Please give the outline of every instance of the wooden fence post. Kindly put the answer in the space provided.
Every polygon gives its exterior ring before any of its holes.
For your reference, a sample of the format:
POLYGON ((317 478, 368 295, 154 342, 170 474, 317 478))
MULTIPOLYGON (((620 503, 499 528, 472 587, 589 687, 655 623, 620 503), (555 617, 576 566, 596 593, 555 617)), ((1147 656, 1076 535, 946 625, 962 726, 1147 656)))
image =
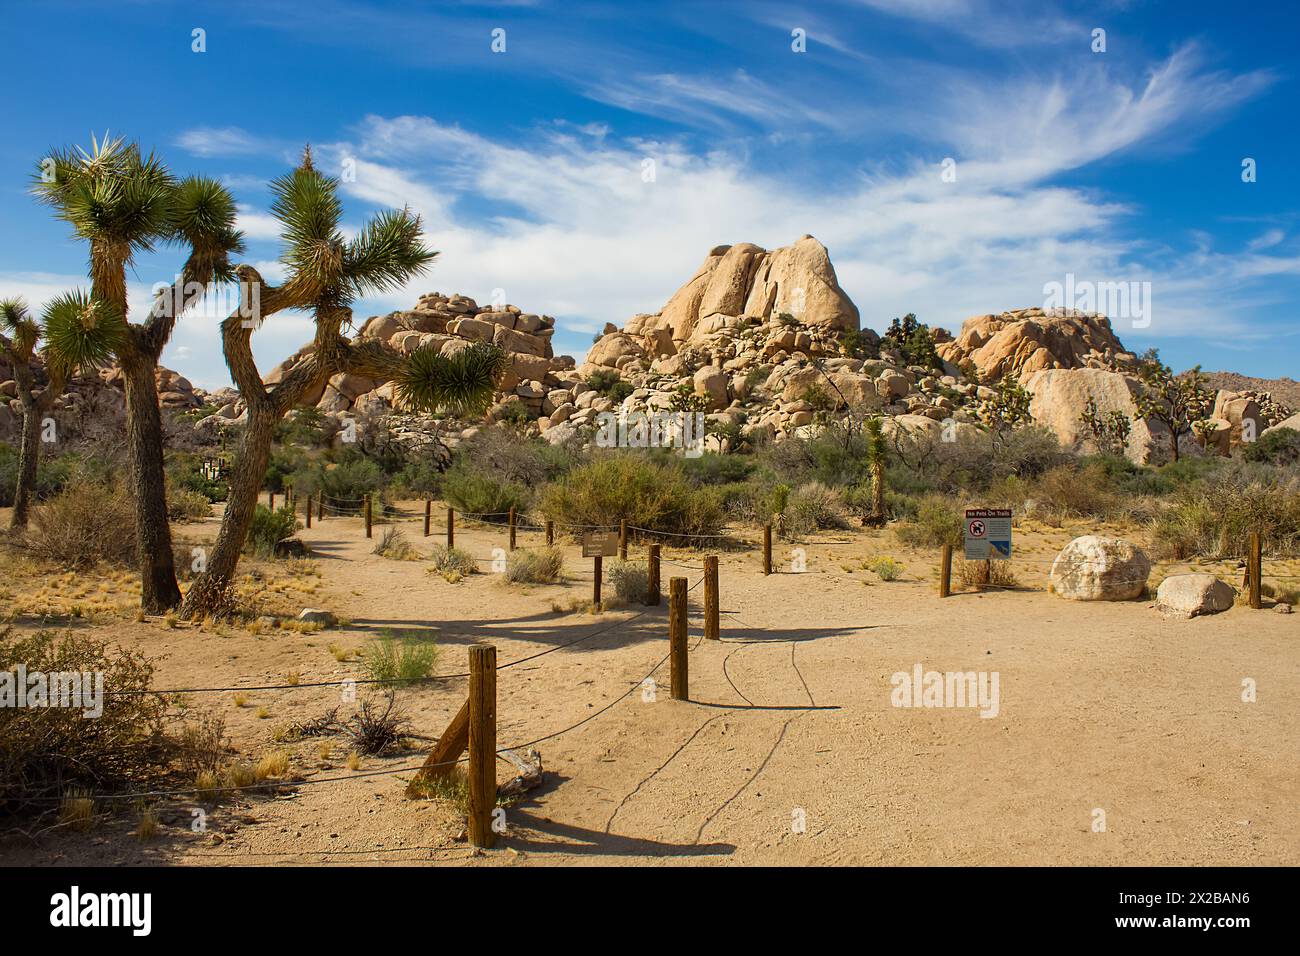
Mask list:
POLYGON ((306 500, 306 506, 305 510, 306 520, 306 529, 312 529, 312 494, 309 493, 306 500))
POLYGON ((939 588, 939 597, 944 598, 950 596, 952 557, 952 546, 946 543, 942 548, 940 577, 939 588))
POLYGON ((292 511, 294 511, 296 507, 296 501, 292 485, 286 485, 285 490, 285 505, 292 511))
POLYGON ((423 536, 427 538, 430 534, 431 516, 431 499, 426 497, 424 513, 423 536))
POLYGON ((496 647, 490 644, 477 643, 469 646, 469 667, 470 671, 468 743, 469 755, 469 839, 474 846, 489 848, 494 845, 496 835, 492 828, 492 817, 496 802, 496 647))
POLYGON ((447 513, 446 536, 446 546, 449 550, 454 547, 454 509, 448 506, 447 513))
POLYGON ((318 496, 317 501, 317 521, 323 520, 324 499, 325 495, 322 491, 318 496))
POLYGON ((628 542, 627 533, 628 529, 626 519, 620 519, 619 544, 619 555, 620 561, 627 562, 627 546, 628 542))
POLYGON ((661 557, 659 544, 651 544, 649 547, 647 584, 645 602, 646 606, 658 606, 661 602, 661 557))
POLYGON ((547 519, 545 522, 545 528, 546 544, 548 547, 554 545, 554 525, 553 520, 547 519))
POLYGON ((772 572, 772 525, 769 523, 764 526, 763 541, 763 571, 764 575, 770 575, 772 572))
POLYGON ((670 692, 673 700, 689 700, 687 644, 687 580, 683 577, 670 578, 669 625, 670 653, 670 692))
POLYGON ((720 640, 720 621, 718 563, 718 557, 711 555, 704 558, 705 589, 704 598, 704 633, 705 639, 714 640, 720 640))
POLYGON ((1262 606, 1262 555, 1261 534, 1256 531, 1250 534, 1250 548, 1248 560, 1248 566, 1250 573, 1249 603, 1251 608, 1259 610, 1262 606))
POLYGON ((268 505, 270 510, 273 511, 275 510, 275 495, 274 491, 268 491, 268 505))
POLYGON ((603 557, 597 554, 593 559, 593 612, 599 612, 601 609, 601 590, 603 570, 603 557))
POLYGON ((508 516, 509 532, 509 550, 512 551, 516 549, 516 514, 514 506, 509 508, 508 516))
POLYGON ((373 522, 372 507, 372 496, 367 494, 364 499, 365 537, 372 538, 372 526, 373 522))

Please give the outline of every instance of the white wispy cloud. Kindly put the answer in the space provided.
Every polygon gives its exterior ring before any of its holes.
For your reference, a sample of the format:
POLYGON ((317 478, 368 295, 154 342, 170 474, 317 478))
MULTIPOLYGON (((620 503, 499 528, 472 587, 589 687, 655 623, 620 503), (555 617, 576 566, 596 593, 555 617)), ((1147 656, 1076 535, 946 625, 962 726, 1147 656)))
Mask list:
POLYGON ((176 139, 176 145, 196 156, 205 157, 217 157, 240 156, 271 152, 274 148, 271 144, 241 128, 240 127, 197 127, 184 132, 176 139))

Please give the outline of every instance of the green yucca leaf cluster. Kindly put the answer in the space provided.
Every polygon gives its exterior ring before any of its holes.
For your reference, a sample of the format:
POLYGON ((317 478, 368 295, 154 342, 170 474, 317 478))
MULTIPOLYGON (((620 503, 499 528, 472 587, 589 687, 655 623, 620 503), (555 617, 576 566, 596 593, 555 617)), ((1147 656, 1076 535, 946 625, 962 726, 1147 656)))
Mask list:
POLYGON ((109 304, 80 290, 61 294, 47 304, 43 316, 47 359, 69 375, 77 369, 96 368, 108 364, 116 353, 126 335, 125 319, 109 304))
POLYGON ((347 242, 340 227, 342 212, 337 180, 320 173, 310 161, 310 152, 305 152, 303 162, 292 172, 273 181, 271 213, 281 222, 284 247, 281 259, 290 277, 288 284, 298 300, 328 306, 345 306, 360 295, 397 289, 414 276, 422 273, 438 254, 422 245, 420 218, 407 209, 379 213, 370 220, 353 240, 347 242))
POLYGON ((59 217, 72 225, 76 237, 106 246, 129 264, 136 253, 153 251, 159 243, 187 244, 194 251, 197 281, 208 282, 231 278, 228 256, 243 250, 243 236, 234 228, 236 211, 234 199, 220 182, 201 176, 178 181, 156 156, 143 154, 137 144, 106 136, 102 139, 93 138, 90 150, 79 147, 53 151, 39 162, 32 189, 39 200, 54 207, 59 217))
POLYGON ((444 355, 434 346, 425 346, 412 353, 403 364, 396 377, 397 392, 402 401, 415 408, 427 411, 443 411, 461 415, 482 413, 490 403, 496 383, 506 368, 507 356, 500 348, 479 342, 451 355, 444 355))
POLYGON ((0 331, 11 340, 14 349, 19 357, 30 357, 39 336, 39 327, 31 317, 25 302, 22 298, 10 298, 0 301, 0 331))

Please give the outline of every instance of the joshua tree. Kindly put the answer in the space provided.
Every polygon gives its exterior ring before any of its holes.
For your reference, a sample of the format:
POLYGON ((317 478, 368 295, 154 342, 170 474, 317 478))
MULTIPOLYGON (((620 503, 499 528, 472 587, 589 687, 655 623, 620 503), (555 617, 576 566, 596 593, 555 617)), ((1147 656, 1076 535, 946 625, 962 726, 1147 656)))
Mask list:
POLYGON ((872 416, 865 421, 864 426, 867 462, 872 485, 870 511, 863 519, 863 526, 882 527, 885 522, 884 492, 885 488, 885 471, 887 459, 887 445, 883 430, 883 419, 879 416, 872 416))
POLYGON ((1165 424, 1170 431, 1172 460, 1178 463, 1180 438, 1192 431, 1196 424, 1209 415, 1214 403, 1214 394, 1206 386, 1206 378, 1201 372, 1199 365, 1180 376, 1175 376, 1170 368, 1161 362, 1155 350, 1151 350, 1143 356, 1139 368, 1139 376, 1145 388, 1135 398, 1137 409, 1135 419, 1154 419, 1165 424))
POLYGON ((190 620, 221 610, 254 514, 277 422, 340 371, 397 383, 398 399, 409 408, 469 413, 485 411, 504 366, 504 352, 488 345, 471 346, 450 357, 429 346, 405 356, 376 341, 349 342, 342 333, 351 323, 351 304, 358 295, 397 288, 426 269, 436 255, 422 244, 420 219, 408 210, 384 212, 374 217, 351 242, 339 231, 342 212, 337 181, 322 175, 312 164, 310 150, 305 150, 301 166, 272 183, 272 213, 282 225, 282 261, 288 277, 281 286, 268 286, 253 267, 237 266, 245 302, 222 323, 223 352, 233 380, 246 404, 248 418, 232 465, 229 496, 217 539, 204 569, 187 593, 180 614, 190 620), (254 362, 250 344, 252 331, 264 318, 284 308, 306 306, 314 311, 315 335, 311 348, 275 385, 265 385, 254 362), (248 296, 256 291, 261 304, 250 322, 248 296))
MULTIPOLYGON (((184 307, 202 294, 209 283, 231 278, 229 256, 243 247, 241 235, 234 229, 235 203, 218 182, 197 176, 178 181, 154 155, 142 156, 138 145, 108 138, 92 141, 91 148, 56 151, 40 162, 33 186, 35 194, 73 227, 74 235, 88 243, 92 299, 104 305, 106 321, 89 330, 100 336, 99 348, 110 341, 123 374, 128 454, 139 545, 143 610, 157 614, 180 602, 167 516, 161 416, 155 375, 162 352, 184 307), (160 244, 178 244, 190 250, 177 281, 157 296, 144 323, 129 323, 125 272, 138 253, 151 251, 160 244)), ((60 344, 52 339, 50 354, 60 361, 60 344)))
POLYGON ((43 420, 64 388, 68 379, 77 368, 93 367, 108 361, 112 355, 113 339, 111 329, 116 327, 106 306, 79 292, 62 294, 47 305, 40 324, 32 319, 24 302, 17 298, 0 301, 0 352, 12 366, 23 414, 20 448, 10 527, 15 530, 27 527, 36 482, 43 420), (38 390, 31 363, 42 339, 45 343, 46 384, 38 390), (62 350, 57 358, 50 354, 50 342, 58 342, 62 350), (96 334, 95 328, 108 324, 111 332, 96 334))

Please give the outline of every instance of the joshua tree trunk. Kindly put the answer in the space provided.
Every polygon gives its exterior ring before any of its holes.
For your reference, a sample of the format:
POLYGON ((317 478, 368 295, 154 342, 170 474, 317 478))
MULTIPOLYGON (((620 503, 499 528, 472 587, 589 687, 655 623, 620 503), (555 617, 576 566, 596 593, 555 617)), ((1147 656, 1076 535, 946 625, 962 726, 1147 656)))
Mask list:
POLYGON ((23 416, 17 478, 10 527, 15 530, 25 529, 29 523, 30 511, 35 489, 40 451, 40 434, 44 415, 52 405, 55 397, 62 392, 63 382, 60 376, 53 373, 47 386, 38 394, 33 395, 34 379, 29 363, 14 362, 14 374, 23 411, 23 416))
POLYGON ((870 521, 872 525, 878 527, 884 525, 884 495, 885 471, 882 463, 874 462, 870 467, 872 486, 870 521))
POLYGON ((223 609, 226 602, 226 591, 232 579, 257 506, 257 501, 268 463, 276 424, 281 417, 270 404, 261 405, 255 410, 250 402, 247 423, 238 447, 229 480, 229 492, 220 530, 204 569, 187 591, 180 613, 185 619, 194 620, 223 609))
POLYGON ((172 543, 167 511, 161 418, 155 377, 156 361, 148 354, 136 349, 124 349, 120 356, 125 388, 127 442, 131 475, 131 488, 135 512, 142 591, 141 608, 148 613, 164 613, 180 603, 181 595, 176 579, 172 543))
MULTIPOLYGON (((233 463, 227 503, 218 537, 203 569, 187 592, 180 613, 186 620, 198 620, 208 614, 221 611, 252 521, 270 455, 276 424, 314 388, 331 375, 348 366, 349 348, 337 331, 344 319, 318 326, 315 351, 287 373, 282 380, 268 392, 253 361, 250 342, 252 327, 238 311, 222 322, 223 351, 234 382, 246 404, 248 420, 233 463)), ((268 315, 285 306, 289 299, 277 289, 261 288, 261 315, 268 315)), ((262 280, 252 268, 240 266, 244 287, 262 286, 262 280)))
POLYGON ((25 402, 23 406, 23 418, 17 480, 15 488, 10 526, 12 530, 22 530, 28 526, 31 501, 36 483, 41 418, 34 402, 25 402))

